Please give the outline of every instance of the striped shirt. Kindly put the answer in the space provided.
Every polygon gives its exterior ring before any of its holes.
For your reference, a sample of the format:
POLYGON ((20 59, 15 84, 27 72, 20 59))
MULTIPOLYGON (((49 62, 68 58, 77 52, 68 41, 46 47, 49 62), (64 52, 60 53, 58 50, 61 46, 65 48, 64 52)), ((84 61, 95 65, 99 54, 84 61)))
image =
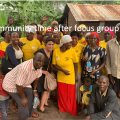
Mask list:
POLYGON ((10 92, 17 93, 17 90, 16 85, 26 87, 31 88, 31 85, 30 85, 35 79, 40 77, 42 74, 42 69, 37 69, 36 71, 33 65, 33 59, 29 59, 31 60, 26 61, 21 64, 18 65, 12 70, 8 73, 6 75, 3 81, 3 82, 2 86, 4 90, 10 92))

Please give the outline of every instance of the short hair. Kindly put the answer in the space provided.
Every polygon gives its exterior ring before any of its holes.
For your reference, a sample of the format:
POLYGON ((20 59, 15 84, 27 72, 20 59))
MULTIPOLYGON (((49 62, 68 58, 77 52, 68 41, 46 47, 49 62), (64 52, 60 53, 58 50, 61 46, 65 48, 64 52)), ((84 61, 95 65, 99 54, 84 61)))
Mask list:
POLYGON ((73 36, 77 36, 79 39, 79 35, 80 36, 78 31, 72 31, 70 34, 71 38, 73 36))
POLYGON ((32 23, 29 25, 36 25, 37 27, 38 30, 38 25, 36 23, 32 23))
POLYGON ((51 37, 47 37, 47 39, 46 39, 45 43, 46 45, 49 41, 53 41, 51 42, 55 43, 55 39, 51 37))
POLYGON ((44 34, 43 36, 42 34, 42 39, 47 36, 50 37, 46 34, 44 34))
POLYGON ((16 31, 10 31, 10 37, 12 37, 12 34, 17 33, 18 35, 20 34, 16 31))
POLYGON ((0 73, 2 73, 2 67, 0 67, 0 73))
POLYGON ((84 82, 86 82, 88 84, 92 83, 92 79, 89 77, 84 77, 83 83, 84 82))

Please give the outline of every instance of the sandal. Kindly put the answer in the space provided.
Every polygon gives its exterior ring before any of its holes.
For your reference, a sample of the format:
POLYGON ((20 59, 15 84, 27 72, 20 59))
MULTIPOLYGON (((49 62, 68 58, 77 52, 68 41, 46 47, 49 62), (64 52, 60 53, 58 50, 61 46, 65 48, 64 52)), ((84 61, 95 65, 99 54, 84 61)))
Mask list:
POLYGON ((45 110, 43 111, 38 108, 37 107, 38 112, 45 113, 45 114, 49 112, 45 110))
POLYGON ((51 105, 46 105, 44 104, 45 107, 47 107, 51 108, 51 105))
POLYGON ((32 116, 32 117, 36 118, 39 117, 39 114, 34 112, 32 116))

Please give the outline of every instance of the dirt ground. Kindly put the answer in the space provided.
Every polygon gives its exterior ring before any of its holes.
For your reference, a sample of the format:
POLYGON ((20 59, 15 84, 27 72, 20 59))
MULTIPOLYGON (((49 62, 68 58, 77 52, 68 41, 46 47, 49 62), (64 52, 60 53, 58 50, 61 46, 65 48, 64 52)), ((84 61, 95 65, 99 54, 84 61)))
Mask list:
MULTIPOLYGON (((84 119, 85 116, 82 114, 75 116, 72 115, 68 113, 58 113, 57 105, 54 101, 53 103, 53 99, 51 102, 48 102, 51 104, 51 108, 46 107, 46 111, 47 110, 50 112, 47 114, 39 112, 35 109, 35 112, 39 113, 39 117, 37 118, 33 118, 31 117, 27 120, 46 120, 48 119, 51 120, 49 119, 54 120, 59 120, 57 119, 62 120, 69 119, 70 120, 74 120, 79 119, 80 120, 84 119)), ((14 116, 10 117, 8 117, 8 120, 19 120, 18 114, 13 113, 10 109, 9 112, 10 113, 14 116)), ((120 98, 118 101, 118 102, 120 106, 120 98)))

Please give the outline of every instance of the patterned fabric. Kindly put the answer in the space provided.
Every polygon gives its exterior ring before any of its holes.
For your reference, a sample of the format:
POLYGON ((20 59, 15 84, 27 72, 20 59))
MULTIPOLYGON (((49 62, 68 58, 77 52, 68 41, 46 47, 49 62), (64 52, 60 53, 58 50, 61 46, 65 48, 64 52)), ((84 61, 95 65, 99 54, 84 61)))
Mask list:
POLYGON ((31 59, 29 60, 24 62, 15 67, 15 68, 8 73, 6 75, 3 81, 3 82, 2 86, 5 91, 10 92, 17 93, 17 90, 16 85, 25 87, 30 88, 31 88, 31 83, 37 78, 39 78, 42 74, 42 70, 40 69, 35 70, 34 66, 33 65, 33 59, 31 59))
MULTIPOLYGON (((90 49, 92 48, 88 45, 89 46, 84 47, 83 54, 84 57, 89 58, 89 59, 91 63, 92 70, 95 69, 99 68, 100 64, 101 66, 102 60, 106 60, 106 50, 103 48, 99 46, 98 48, 93 50, 94 49, 90 49)), ((102 76, 102 73, 100 69, 99 71, 96 71, 98 72, 93 75, 90 75, 90 76, 92 79, 93 83, 95 83, 98 79, 101 74, 102 76)), ((85 64, 83 71, 83 73, 84 77, 85 77, 89 76, 89 73, 87 71, 87 67, 85 64)))

